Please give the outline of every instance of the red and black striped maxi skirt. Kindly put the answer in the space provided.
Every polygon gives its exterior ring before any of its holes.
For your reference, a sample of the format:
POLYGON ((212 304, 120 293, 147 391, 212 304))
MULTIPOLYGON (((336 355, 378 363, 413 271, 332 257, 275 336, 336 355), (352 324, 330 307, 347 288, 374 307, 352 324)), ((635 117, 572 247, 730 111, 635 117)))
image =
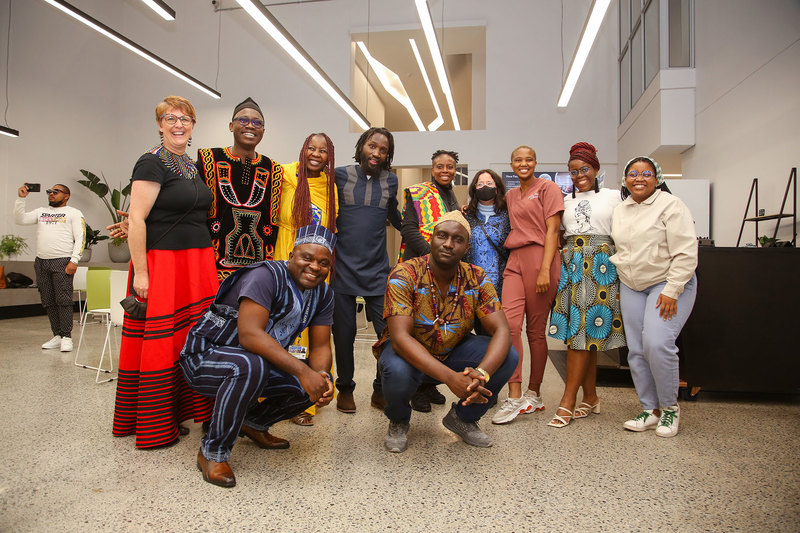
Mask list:
MULTIPOLYGON (((149 448, 170 444, 179 437, 178 423, 191 419, 199 423, 210 419, 213 406, 213 398, 201 396, 188 386, 177 362, 189 329, 206 310, 216 294, 218 283, 212 247, 182 250, 151 250, 147 252, 149 279, 147 314, 145 321, 134 319, 125 314, 120 352, 119 374, 113 423, 113 435, 119 437, 136 434, 136 448, 149 448)), ((131 265, 128 286, 130 291, 133 269, 131 265)))

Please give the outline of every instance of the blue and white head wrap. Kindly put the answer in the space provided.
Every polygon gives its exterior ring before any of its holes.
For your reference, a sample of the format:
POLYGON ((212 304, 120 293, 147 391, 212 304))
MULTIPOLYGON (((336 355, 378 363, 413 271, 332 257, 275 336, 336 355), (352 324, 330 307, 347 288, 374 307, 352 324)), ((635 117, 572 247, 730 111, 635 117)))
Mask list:
POLYGON ((296 238, 294 244, 295 247, 303 244, 316 244, 324 247, 332 253, 337 239, 335 235, 323 226, 313 224, 299 228, 296 233, 296 238))

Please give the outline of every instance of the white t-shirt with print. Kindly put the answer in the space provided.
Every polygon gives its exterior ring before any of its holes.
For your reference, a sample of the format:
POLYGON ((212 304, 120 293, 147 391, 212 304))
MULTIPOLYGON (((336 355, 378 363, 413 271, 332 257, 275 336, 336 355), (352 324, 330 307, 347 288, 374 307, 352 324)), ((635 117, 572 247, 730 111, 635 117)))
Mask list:
POLYGON ((618 190, 601 188, 599 192, 592 190, 585 192, 576 192, 574 199, 570 193, 564 199, 565 208, 562 219, 562 226, 565 230, 565 236, 576 235, 611 235, 613 209, 622 201, 618 190))

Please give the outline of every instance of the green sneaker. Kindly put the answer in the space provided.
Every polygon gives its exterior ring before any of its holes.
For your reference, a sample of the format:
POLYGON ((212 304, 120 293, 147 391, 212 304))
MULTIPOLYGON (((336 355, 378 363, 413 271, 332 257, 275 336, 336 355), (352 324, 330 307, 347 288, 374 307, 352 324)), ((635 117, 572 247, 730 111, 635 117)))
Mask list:
POLYGON ((653 410, 643 410, 639 415, 632 419, 627 421, 623 425, 624 428, 631 431, 640 432, 651 429, 655 429, 659 421, 658 417, 654 415, 653 410))
POLYGON ((656 435, 662 437, 672 437, 678 434, 680 409, 677 404, 671 407, 663 409, 661 415, 656 431, 656 435))

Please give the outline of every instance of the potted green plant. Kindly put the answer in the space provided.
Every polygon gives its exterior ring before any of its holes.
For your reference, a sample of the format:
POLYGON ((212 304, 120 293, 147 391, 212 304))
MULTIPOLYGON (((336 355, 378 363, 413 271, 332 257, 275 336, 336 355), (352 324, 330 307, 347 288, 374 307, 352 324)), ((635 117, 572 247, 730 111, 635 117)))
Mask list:
MULTIPOLYGON (((77 180, 79 184, 83 185, 94 193, 102 200, 110 215, 112 220, 112 224, 120 222, 122 218, 117 212, 117 210, 128 211, 131 187, 130 183, 122 189, 112 189, 103 174, 99 177, 95 174, 82 168, 80 171, 86 179, 81 180, 77 180)), ((130 257, 126 239, 115 238, 110 240, 109 245, 109 256, 112 262, 125 262, 129 261, 130 257)))
POLYGON ((761 247, 775 247, 777 242, 777 239, 764 235, 758 238, 758 242, 760 243, 761 247))
MULTIPOLYGON (((24 252, 29 248, 24 238, 11 234, 5 234, 0 239, 0 261, 5 260, 18 255, 24 252)), ((0 288, 6 288, 6 279, 3 265, 0 265, 0 288)))
POLYGON ((80 260, 80 262, 89 262, 92 255, 92 246, 104 240, 108 240, 110 237, 106 235, 101 235, 99 230, 95 230, 88 224, 86 224, 86 241, 84 250, 80 260))

